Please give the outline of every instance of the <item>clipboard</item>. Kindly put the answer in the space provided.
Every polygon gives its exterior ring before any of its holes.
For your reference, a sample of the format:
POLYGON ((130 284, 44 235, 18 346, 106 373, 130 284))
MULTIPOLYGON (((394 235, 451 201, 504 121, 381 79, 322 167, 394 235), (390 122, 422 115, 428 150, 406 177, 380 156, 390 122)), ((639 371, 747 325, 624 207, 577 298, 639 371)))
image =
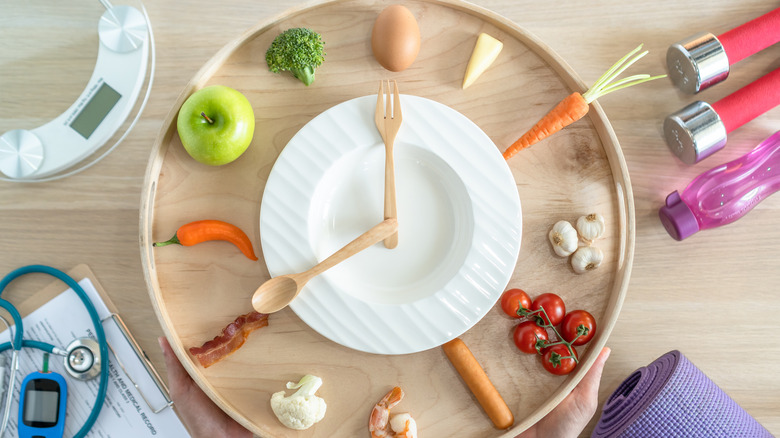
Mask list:
MULTIPOLYGON (((165 409, 174 406, 167 387, 154 366, 136 341, 119 315, 116 307, 90 268, 85 264, 80 264, 65 273, 78 282, 84 279, 88 278, 98 293, 103 302, 110 312, 110 316, 100 321, 104 324, 110 319, 116 323, 120 331, 146 370, 165 401, 161 406, 152 406, 150 401, 151 397, 144 393, 125 367, 120 356, 108 342, 108 346, 116 361, 149 408, 155 414, 159 413, 165 409)), ((15 306, 23 318, 67 290, 67 286, 59 280, 55 280, 47 286, 35 293, 29 298, 15 306)))

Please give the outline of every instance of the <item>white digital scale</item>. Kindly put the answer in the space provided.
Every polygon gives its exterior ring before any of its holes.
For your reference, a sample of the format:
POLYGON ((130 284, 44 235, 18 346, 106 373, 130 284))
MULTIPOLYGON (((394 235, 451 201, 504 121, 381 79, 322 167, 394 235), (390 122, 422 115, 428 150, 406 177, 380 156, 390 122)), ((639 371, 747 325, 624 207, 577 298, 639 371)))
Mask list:
POLYGON ((3 180, 26 182, 50 180, 73 174, 97 162, 121 142, 140 116, 151 89, 154 65, 154 53, 153 36, 147 14, 131 6, 113 6, 106 0, 99 0, 106 8, 98 23, 99 48, 95 67, 87 86, 75 102, 63 113, 46 124, 33 129, 15 129, 4 133, 0 138, 0 171, 4 176, 3 180), (150 43, 152 56, 151 69, 145 98, 134 119, 123 136, 119 139, 103 154, 74 171, 66 171, 102 148, 117 132, 127 119, 136 103, 146 78, 150 54, 150 43))

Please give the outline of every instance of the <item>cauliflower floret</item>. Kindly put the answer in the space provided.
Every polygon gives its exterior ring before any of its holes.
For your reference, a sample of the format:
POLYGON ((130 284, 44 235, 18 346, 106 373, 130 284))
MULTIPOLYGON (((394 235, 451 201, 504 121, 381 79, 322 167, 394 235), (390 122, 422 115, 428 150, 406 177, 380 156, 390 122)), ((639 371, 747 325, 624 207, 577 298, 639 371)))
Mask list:
POLYGON ((286 396, 284 391, 277 392, 273 394, 270 401, 273 412, 284 426, 297 430, 302 430, 307 429, 324 418, 327 406, 324 400, 314 394, 322 384, 322 380, 318 377, 310 375, 305 375, 297 384, 290 382, 287 383, 287 389, 300 389, 290 396, 286 396))

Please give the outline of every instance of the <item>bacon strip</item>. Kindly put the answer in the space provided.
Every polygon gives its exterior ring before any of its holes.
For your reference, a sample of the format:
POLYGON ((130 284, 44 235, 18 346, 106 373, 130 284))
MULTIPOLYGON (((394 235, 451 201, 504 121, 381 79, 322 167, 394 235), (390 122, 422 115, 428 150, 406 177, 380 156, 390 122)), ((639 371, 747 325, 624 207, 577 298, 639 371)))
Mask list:
POLYGON ((251 332, 268 325, 268 314, 262 314, 255 311, 240 316, 234 321, 223 329, 221 335, 215 337, 211 340, 206 342, 200 347, 190 347, 189 352, 196 357, 203 367, 206 368, 221 360, 239 349, 244 343, 251 332))

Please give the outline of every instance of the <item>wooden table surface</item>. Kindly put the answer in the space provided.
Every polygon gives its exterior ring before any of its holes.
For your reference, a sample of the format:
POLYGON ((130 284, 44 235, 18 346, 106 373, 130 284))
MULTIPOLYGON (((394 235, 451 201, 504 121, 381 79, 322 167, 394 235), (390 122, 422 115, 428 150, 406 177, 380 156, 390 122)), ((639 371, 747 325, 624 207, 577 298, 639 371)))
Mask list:
MULTIPOLYGON (((727 148, 695 166, 684 165, 668 151, 661 132, 663 117, 695 100, 714 102, 780 66, 780 46, 773 46, 733 66, 729 80, 694 97, 676 90, 669 80, 661 80, 599 99, 621 143, 630 172, 636 208, 636 247, 631 280, 621 316, 607 344, 614 350, 605 368, 600 395, 600 403, 634 370, 673 349, 678 349, 771 432, 780 436, 780 327, 776 314, 780 313, 778 256, 780 197, 769 197, 738 222, 716 230, 703 231, 680 243, 670 238, 659 222, 657 212, 669 192, 682 189, 698 174, 714 166, 739 157, 780 128, 780 108, 773 109, 730 134, 727 148)), ((92 268, 152 361, 162 370, 164 366, 156 339, 162 332, 153 311, 142 272, 138 243, 140 193, 150 150, 166 115, 190 78, 217 50, 259 21, 305 3, 293 0, 269 2, 230 0, 224 2, 147 0, 145 4, 154 27, 157 47, 157 70, 149 104, 128 139, 103 161, 81 173, 62 180, 32 184, 0 182, 0 273, 34 262, 67 269, 83 262, 92 268)), ((527 0, 481 0, 473 2, 511 19, 541 39, 567 61, 586 83, 591 83, 627 49, 642 41, 650 51, 641 69, 664 73, 667 46, 702 30, 718 34, 778 7, 777 3, 755 0, 733 1, 717 0, 639 2, 614 0, 538 2, 527 0)), ((1 2, 0 33, 0 131, 34 127, 60 114, 79 94, 94 65, 95 50, 84 52, 94 38, 94 16, 77 18, 73 10, 41 1, 1 2), (47 13, 31 14, 38 8, 47 13)), ((36 277, 11 290, 11 299, 27 296, 49 280, 36 277)), ((99 3, 81 7, 99 11, 99 3)))

